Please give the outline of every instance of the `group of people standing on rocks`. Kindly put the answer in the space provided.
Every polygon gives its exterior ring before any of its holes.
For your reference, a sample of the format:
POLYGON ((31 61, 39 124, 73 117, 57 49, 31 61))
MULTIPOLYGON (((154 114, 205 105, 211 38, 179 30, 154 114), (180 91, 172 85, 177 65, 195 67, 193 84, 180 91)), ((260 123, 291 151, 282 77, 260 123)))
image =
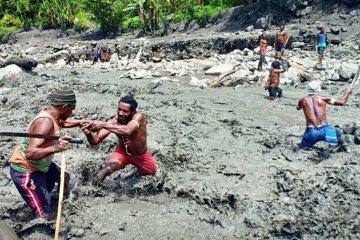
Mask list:
MULTIPOLYGON (((103 168, 94 178, 93 184, 99 184, 109 175, 115 171, 122 169, 129 164, 134 165, 142 175, 152 175, 156 173, 157 166, 147 147, 147 138, 146 119, 144 113, 137 111, 137 101, 130 95, 122 97, 118 103, 115 116, 106 122, 100 121, 92 121, 84 119, 74 119, 70 117, 76 106, 76 97, 74 91, 68 88, 60 88, 51 97, 50 105, 42 110, 30 123, 27 130, 28 133, 60 136, 60 130, 63 128, 69 128, 80 127, 91 145, 95 145, 101 143, 109 134, 114 133, 117 137, 118 141, 114 151, 109 157, 107 163, 103 168)), ((54 188, 56 182, 60 183, 60 168, 52 161, 54 154, 67 150, 69 147, 69 136, 62 136, 57 141, 38 138, 33 138, 23 137, 14 150, 10 160, 10 174, 13 181, 21 196, 37 217, 49 218, 50 208, 50 199, 49 194, 54 188)), ((69 187, 70 174, 65 173, 65 188, 69 187)))
MULTIPOLYGON (((79 52, 77 51, 69 50, 68 53, 67 57, 65 60, 67 64, 73 66, 75 62, 79 62, 81 57, 86 61, 91 61, 93 65, 100 61, 101 62, 109 62, 112 53, 109 47, 105 46, 100 46, 98 45, 94 47, 90 46, 86 47, 86 49, 83 54, 79 54, 79 52)), ((115 52, 118 53, 117 44, 115 44, 115 52)))
MULTIPOLYGON (((341 145, 345 142, 342 136, 342 130, 335 128, 327 121, 326 108, 327 104, 331 105, 344 106, 347 102, 349 97, 352 93, 352 88, 347 88, 341 98, 337 99, 330 97, 320 96, 321 90, 321 81, 313 80, 307 84, 308 95, 301 98, 296 105, 297 110, 303 110, 306 121, 306 129, 301 142, 296 150, 314 146, 318 141, 325 141, 331 144, 341 145)), ((280 81, 280 74, 285 72, 289 64, 286 59, 284 51, 289 38, 285 31, 285 27, 282 25, 276 35, 274 44, 275 52, 275 61, 272 62, 269 75, 265 85, 265 90, 268 90, 269 94, 269 99, 273 101, 277 97, 282 97, 283 93, 282 89, 279 87, 280 81)), ((318 51, 319 57, 317 64, 321 64, 323 59, 324 52, 327 46, 330 42, 325 31, 325 27, 321 27, 318 35, 317 35, 314 48, 318 51)), ((260 55, 258 70, 262 71, 262 65, 267 63, 265 57, 267 53, 267 41, 265 33, 263 33, 259 41, 260 55)))

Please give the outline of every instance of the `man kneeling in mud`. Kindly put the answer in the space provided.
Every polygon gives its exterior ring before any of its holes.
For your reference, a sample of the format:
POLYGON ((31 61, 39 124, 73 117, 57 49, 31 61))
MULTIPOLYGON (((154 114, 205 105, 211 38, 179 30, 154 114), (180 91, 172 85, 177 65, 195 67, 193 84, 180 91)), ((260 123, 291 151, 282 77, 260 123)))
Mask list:
POLYGON ((136 111, 138 103, 132 96, 123 96, 118 103, 117 116, 106 122, 98 121, 94 121, 93 123, 83 126, 83 130, 90 144, 95 145, 102 141, 111 133, 115 133, 118 138, 118 143, 116 146, 115 150, 110 156, 108 161, 103 169, 98 173, 94 182, 96 184, 102 182, 107 176, 116 171, 122 169, 129 164, 135 165, 140 173, 146 175, 154 175, 156 171, 156 164, 149 151, 147 148, 147 137, 146 120, 144 114, 136 111))
POLYGON ((298 148, 301 149, 308 147, 311 147, 320 141, 326 141, 330 143, 337 143, 339 146, 345 142, 341 138, 342 133, 340 129, 335 129, 327 122, 326 109, 327 104, 343 106, 347 103, 349 96, 352 92, 352 88, 346 88, 344 95, 340 99, 336 99, 329 97, 320 96, 321 89, 321 85, 320 81, 313 81, 308 84, 307 88, 308 92, 308 96, 305 96, 299 100, 297 106, 297 110, 303 110, 306 120, 306 124, 307 126, 301 143, 298 148), (328 139, 327 135, 333 135, 332 139, 328 139), (333 131, 333 134, 329 134, 329 132, 333 131))
POLYGON ((281 68, 281 63, 278 61, 274 61, 272 64, 272 68, 269 75, 267 82, 264 89, 269 91, 269 98, 270 100, 274 100, 277 97, 281 97, 282 95, 282 90, 283 89, 279 88, 280 78, 280 73, 284 72, 286 70, 282 69, 281 68))

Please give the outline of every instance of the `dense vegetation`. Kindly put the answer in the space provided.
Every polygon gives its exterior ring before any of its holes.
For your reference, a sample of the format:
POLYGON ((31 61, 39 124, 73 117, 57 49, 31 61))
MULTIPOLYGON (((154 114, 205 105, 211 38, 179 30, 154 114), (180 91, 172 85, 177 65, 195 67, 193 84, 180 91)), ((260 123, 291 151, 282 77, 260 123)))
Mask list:
POLYGON ((0 0, 0 36, 17 29, 22 28, 26 30, 33 26, 41 29, 52 28, 63 28, 74 27, 78 29, 83 29, 93 25, 98 25, 106 31, 115 31, 120 28, 127 29, 142 29, 145 31, 153 31, 159 28, 162 22, 181 21, 200 20, 208 18, 215 14, 220 10, 225 8, 243 4, 252 0, 0 0))

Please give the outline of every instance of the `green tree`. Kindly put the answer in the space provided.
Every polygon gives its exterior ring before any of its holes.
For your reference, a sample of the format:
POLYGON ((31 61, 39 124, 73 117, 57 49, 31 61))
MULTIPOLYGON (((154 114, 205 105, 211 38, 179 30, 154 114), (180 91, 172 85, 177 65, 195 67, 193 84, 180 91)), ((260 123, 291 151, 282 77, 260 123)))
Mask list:
POLYGON ((83 0, 84 9, 92 14, 91 20, 99 24, 102 29, 106 32, 112 31, 116 31, 121 25, 124 19, 124 10, 126 6, 126 2, 123 0, 83 0))

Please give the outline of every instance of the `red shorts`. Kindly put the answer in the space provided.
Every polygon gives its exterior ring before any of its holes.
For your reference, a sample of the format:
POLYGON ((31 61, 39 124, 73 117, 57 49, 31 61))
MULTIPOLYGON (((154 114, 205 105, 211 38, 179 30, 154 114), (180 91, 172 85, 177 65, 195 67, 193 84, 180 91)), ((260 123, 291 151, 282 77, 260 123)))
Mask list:
POLYGON ((116 161, 116 162, 120 163, 120 168, 123 169, 126 165, 131 164, 137 167, 138 171, 143 174, 150 175, 154 175, 156 171, 157 166, 148 149, 144 154, 140 155, 129 155, 117 145, 114 152, 110 155, 108 162, 112 162, 116 161))

